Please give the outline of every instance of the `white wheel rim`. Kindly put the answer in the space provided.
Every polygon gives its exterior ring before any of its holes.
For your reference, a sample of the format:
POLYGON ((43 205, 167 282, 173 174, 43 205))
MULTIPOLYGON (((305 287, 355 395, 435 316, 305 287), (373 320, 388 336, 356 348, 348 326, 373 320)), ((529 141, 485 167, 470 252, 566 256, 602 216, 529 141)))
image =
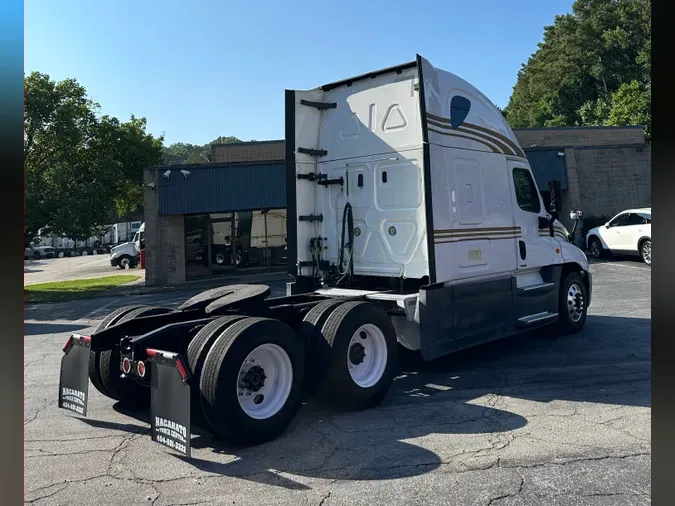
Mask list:
POLYGON ((289 357, 285 350, 276 344, 266 343, 256 348, 249 354, 239 370, 236 387, 239 404, 244 412, 250 417, 256 419, 267 419, 278 413, 284 406, 290 394, 293 380, 293 368, 289 357), (260 368, 264 375, 264 379, 260 387, 260 368))
POLYGON ((386 368, 388 356, 387 344, 383 332, 376 326, 372 324, 365 324, 358 328, 351 338, 347 352, 347 363, 350 375, 353 381, 359 386, 363 388, 369 388, 376 384, 382 377, 386 368))
POLYGON ((130 262, 129 261, 129 260, 125 258, 123 259, 122 259, 120 263, 123 268, 127 268, 128 267, 130 262))

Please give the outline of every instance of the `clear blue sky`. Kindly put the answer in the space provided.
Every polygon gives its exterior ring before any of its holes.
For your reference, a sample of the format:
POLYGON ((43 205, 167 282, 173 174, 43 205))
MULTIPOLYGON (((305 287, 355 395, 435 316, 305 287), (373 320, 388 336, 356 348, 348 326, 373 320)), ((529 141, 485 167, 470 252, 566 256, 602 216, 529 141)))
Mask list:
POLYGON ((166 144, 181 141, 202 145, 219 136, 235 135, 245 141, 284 138, 284 90, 308 88, 411 60, 419 53, 438 67, 455 73, 474 84, 499 106, 506 106, 521 64, 533 53, 541 40, 544 26, 552 23, 555 15, 570 12, 573 0, 386 0, 335 0, 324 3, 296 0, 231 1, 227 0, 32 0, 25 2, 25 71, 43 71, 58 80, 75 77, 101 106, 102 113, 127 120, 131 113, 148 118, 148 130, 155 134, 165 133, 166 144))

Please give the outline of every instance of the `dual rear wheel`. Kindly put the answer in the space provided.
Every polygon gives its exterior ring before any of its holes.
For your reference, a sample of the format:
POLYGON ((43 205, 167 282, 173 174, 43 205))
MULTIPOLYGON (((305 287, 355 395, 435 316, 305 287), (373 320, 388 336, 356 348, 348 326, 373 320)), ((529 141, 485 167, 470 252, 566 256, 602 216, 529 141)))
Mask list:
MULTIPOLYGON (((148 387, 135 381, 123 379, 120 374, 120 349, 118 345, 109 350, 90 352, 89 373, 90 381, 99 392, 108 397, 130 406, 140 406, 147 405, 150 400, 150 391, 148 387)), ((171 311, 170 309, 151 306, 125 306, 112 312, 95 328, 94 334, 111 326, 123 323, 136 318, 166 313, 171 311)))
POLYGON ((228 316, 219 318, 203 328, 192 341, 188 350, 188 364, 199 385, 193 401, 198 401, 204 420, 213 432, 224 439, 243 444, 259 444, 275 439, 286 430, 299 409, 305 393, 310 392, 345 409, 365 409, 379 404, 391 386, 395 372, 398 348, 394 329, 387 314, 371 303, 326 301, 314 307, 305 317, 298 333, 284 323, 275 319, 228 316))

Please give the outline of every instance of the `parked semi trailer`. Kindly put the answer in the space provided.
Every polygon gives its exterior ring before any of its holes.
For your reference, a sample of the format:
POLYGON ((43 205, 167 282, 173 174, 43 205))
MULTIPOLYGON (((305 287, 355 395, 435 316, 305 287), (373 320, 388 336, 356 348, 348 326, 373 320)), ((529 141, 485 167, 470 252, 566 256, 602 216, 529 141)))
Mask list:
POLYGON ((593 288, 585 253, 569 242, 559 221, 559 185, 553 181, 550 214, 541 198, 522 148, 498 109, 475 87, 455 75, 438 69, 419 56, 412 62, 306 91, 286 91, 286 126, 288 270, 295 280, 288 284, 286 296, 270 299, 267 285, 234 285, 208 290, 175 309, 134 305, 115 310, 89 336, 71 335, 62 360, 58 406, 86 416, 89 381, 103 395, 124 403, 150 406, 152 440, 189 456, 192 419, 217 435, 237 443, 256 444, 274 439, 287 429, 305 395, 318 395, 346 409, 365 409, 379 404, 387 394, 397 370, 398 344, 432 360, 455 351, 549 324, 555 332, 572 333, 583 329, 593 288))

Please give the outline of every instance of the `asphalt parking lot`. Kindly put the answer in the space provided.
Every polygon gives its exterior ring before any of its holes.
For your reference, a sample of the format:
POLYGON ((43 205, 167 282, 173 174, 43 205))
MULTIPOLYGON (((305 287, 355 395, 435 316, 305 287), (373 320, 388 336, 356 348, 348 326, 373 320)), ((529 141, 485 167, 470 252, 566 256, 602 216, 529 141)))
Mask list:
MULTIPOLYGON (((256 448, 227 448, 202 432, 193 435, 193 459, 182 459, 150 440, 147 413, 123 411, 91 387, 88 419, 79 419, 56 407, 61 349, 70 332, 85 332, 116 307, 133 303, 178 305, 192 294, 179 292, 26 306, 25 344, 26 386, 26 502, 37 505, 75 504, 174 505, 439 505, 630 505, 650 503, 651 471, 651 411, 650 378, 651 269, 635 261, 613 260, 593 264, 594 292, 586 327, 580 334, 555 338, 543 332, 508 339, 427 364, 408 356, 389 396, 380 407, 359 413, 346 413, 310 403, 304 406, 285 436, 256 448)), ((269 284, 277 295, 284 293, 282 283, 269 284)))
POLYGON ((142 279, 133 283, 144 283, 145 275, 145 270, 137 268, 123 271, 110 265, 109 260, 109 255, 90 255, 84 256, 24 261, 24 286, 33 284, 92 278, 122 274, 134 274, 142 279))

